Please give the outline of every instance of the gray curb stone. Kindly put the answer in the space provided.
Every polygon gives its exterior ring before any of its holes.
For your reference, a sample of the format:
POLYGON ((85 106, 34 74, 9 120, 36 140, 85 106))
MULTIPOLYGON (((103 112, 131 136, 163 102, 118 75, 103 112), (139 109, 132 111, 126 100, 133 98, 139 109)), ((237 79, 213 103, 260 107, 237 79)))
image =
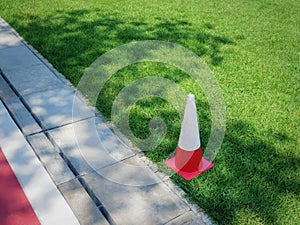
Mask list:
POLYGON ((5 103, 9 109, 15 121, 18 125, 22 131, 24 135, 29 135, 31 134, 40 132, 42 130, 31 114, 25 107, 18 97, 14 97, 6 100, 5 103))
POLYGON ((12 89, 11 89, 9 85, 6 81, 2 76, 0 70, 0 98, 3 100, 9 99, 10 98, 16 96, 12 89))
POLYGON ((5 104, 9 109, 10 112, 18 126, 22 131, 24 135, 27 135, 39 132, 41 131, 41 128, 37 123, 29 111, 28 111, 19 98, 13 91, 3 77, 0 74, 0 96, 5 104))
POLYGON ((61 192, 69 204, 72 209, 74 213, 77 217, 80 223, 84 225, 108 225, 109 223, 107 222, 105 218, 96 206, 90 197, 86 192, 77 179, 74 179, 59 185, 58 187, 61 192))
POLYGON ((75 178, 74 174, 71 171, 62 158, 55 149, 54 147, 48 139, 43 133, 39 133, 39 134, 32 135, 27 137, 27 140, 30 144, 48 172, 56 185, 69 181, 75 178))

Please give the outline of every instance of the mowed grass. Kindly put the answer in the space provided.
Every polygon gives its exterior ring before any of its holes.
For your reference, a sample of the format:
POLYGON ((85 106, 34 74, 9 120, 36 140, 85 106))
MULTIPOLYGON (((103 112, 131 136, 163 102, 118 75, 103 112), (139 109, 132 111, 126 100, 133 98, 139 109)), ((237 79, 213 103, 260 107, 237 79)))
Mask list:
MULTIPOLYGON (((32 45, 76 86, 86 68, 102 54, 120 45, 136 40, 162 40, 180 44, 203 58, 218 80, 222 89, 227 110, 227 128, 223 145, 214 161, 215 167, 190 182, 185 181, 175 174, 171 178, 186 191, 187 197, 197 204, 219 224, 300 224, 300 165, 299 130, 299 100, 300 4, 298 0, 262 0, 258 1, 224 0, 183 1, 133 0, 124 1, 92 0, 78 1, 56 0, 52 1, 2 0, 0 4, 0 15, 12 25, 28 43, 32 45)), ((198 110, 202 144, 205 149, 210 133, 210 109, 202 90, 189 76, 178 69, 161 63, 148 62, 135 64, 121 70, 110 79, 98 99, 97 107, 110 120, 113 101, 122 89, 138 79, 147 76, 161 76, 177 83, 184 91, 195 93, 198 110)), ((165 120, 168 130, 165 139, 156 149, 147 152, 147 156, 159 165, 173 152, 176 147, 180 130, 180 114, 166 101, 159 98, 146 98, 136 103, 131 111, 130 120, 134 134, 141 138, 145 138, 150 134, 148 123, 151 118, 159 116, 165 120)))

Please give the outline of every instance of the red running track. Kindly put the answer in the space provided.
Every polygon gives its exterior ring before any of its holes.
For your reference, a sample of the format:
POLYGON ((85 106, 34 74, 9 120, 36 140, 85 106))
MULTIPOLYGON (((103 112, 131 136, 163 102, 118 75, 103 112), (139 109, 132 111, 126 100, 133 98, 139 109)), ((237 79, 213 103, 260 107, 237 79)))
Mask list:
POLYGON ((41 225, 35 213, 22 188, 17 179, 6 158, 0 147, 0 225, 41 225))

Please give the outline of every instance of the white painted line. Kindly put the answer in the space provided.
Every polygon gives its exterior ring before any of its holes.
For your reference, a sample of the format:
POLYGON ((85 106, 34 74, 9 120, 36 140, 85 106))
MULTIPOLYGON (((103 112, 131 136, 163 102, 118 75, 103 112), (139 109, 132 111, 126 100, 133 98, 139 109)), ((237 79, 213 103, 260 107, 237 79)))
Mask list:
POLYGON ((40 221, 44 225, 62 224, 65 225, 79 225, 78 221, 71 209, 63 197, 38 159, 20 131, 8 113, 1 101, 0 102, 0 146, 6 158, 14 172, 27 197, 40 221))

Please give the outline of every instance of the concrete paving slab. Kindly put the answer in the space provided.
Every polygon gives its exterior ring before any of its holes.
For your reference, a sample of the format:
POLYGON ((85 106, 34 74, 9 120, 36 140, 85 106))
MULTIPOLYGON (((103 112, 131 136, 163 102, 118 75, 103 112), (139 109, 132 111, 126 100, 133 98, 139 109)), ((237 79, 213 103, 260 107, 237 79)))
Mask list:
POLYGON ((120 161, 129 157, 133 156, 134 154, 128 145, 114 133, 113 132, 101 118, 95 117, 95 121, 90 121, 88 122, 96 125, 96 133, 102 146, 109 155, 109 156, 117 161, 120 161))
POLYGON ((26 95, 38 92, 50 90, 58 88, 63 88, 64 86, 60 79, 55 76, 51 70, 44 65, 35 65, 29 68, 19 68, 12 70, 5 71, 5 75, 10 82, 18 92, 21 95, 26 95))
POLYGON ((156 175, 138 156, 134 156, 114 164, 98 170, 96 172, 100 175, 112 182, 117 183, 121 185, 134 186, 144 186, 156 184, 163 182, 156 175))
POLYGON ((34 152, 25 139, 23 135, 19 130, 1 102, 0 103, 0 119, 1 123, 0 130, 0 145, 5 156, 18 180, 32 207, 41 222, 41 224, 46 225, 58 224, 73 225, 79 224, 71 209, 62 196, 34 153, 34 152))
POLYGON ((90 109, 92 108, 87 107, 85 103, 80 100, 71 89, 67 87, 51 90, 39 93, 36 93, 24 96, 25 101, 32 111, 37 117, 46 129, 54 128, 87 118, 94 116, 95 113, 90 109))
POLYGON ((12 90, 9 85, 6 81, 1 75, 0 73, 0 98, 3 99, 7 99, 11 97, 15 96, 15 94, 12 90))
POLYGON ((165 224, 166 225, 204 225, 206 224, 201 218, 197 216, 191 211, 188 212, 178 217, 173 220, 172 220, 165 224))
POLYGON ((36 153, 53 180, 56 185, 69 181, 75 178, 74 174, 71 171, 67 165, 51 143, 43 133, 39 133, 39 134, 32 135, 27 137, 27 139, 30 144, 36 153))
POLYGON ((0 49, 11 47, 15 47, 18 46, 23 45, 22 41, 11 31, 5 30, 1 30, 1 22, 0 25, 0 49))
POLYGON ((77 217, 80 223, 84 225, 107 225, 109 224, 104 217, 90 197, 81 185, 79 181, 76 179, 74 179, 70 181, 62 184, 58 187, 61 192, 71 207, 73 211, 77 217))
MULTIPOLYGON (((189 210, 186 204, 163 183, 144 186, 128 186, 113 182, 95 172, 94 173, 88 174, 83 177, 89 185, 95 194, 100 200, 113 219, 117 224, 128 225, 141 224, 145 225, 164 224, 176 217, 180 216, 189 210)), ((128 175, 131 171, 119 170, 113 172, 125 174, 129 179, 134 179, 135 172, 129 177, 128 175)))
POLYGON ((80 174, 84 174, 92 172, 94 170, 108 166, 133 155, 133 152, 119 141, 119 145, 109 145, 118 142, 118 138, 112 135, 112 131, 102 125, 100 129, 97 129, 97 124, 101 123, 99 119, 94 117, 89 119, 70 124, 56 129, 50 130, 49 134, 79 173, 80 174), (108 138, 107 140, 101 135, 105 133, 108 138))
POLYGON ((23 68, 30 67, 34 65, 42 64, 40 60, 24 45, 19 46, 1 49, 0 54, 0 67, 2 70, 5 75, 6 71, 18 68, 23 68))
POLYGON ((19 127, 22 131, 24 135, 29 135, 31 134, 40 132, 42 130, 31 114, 26 108, 19 98, 17 96, 13 96, 4 100, 4 101, 13 117, 15 121, 18 125, 19 127))

